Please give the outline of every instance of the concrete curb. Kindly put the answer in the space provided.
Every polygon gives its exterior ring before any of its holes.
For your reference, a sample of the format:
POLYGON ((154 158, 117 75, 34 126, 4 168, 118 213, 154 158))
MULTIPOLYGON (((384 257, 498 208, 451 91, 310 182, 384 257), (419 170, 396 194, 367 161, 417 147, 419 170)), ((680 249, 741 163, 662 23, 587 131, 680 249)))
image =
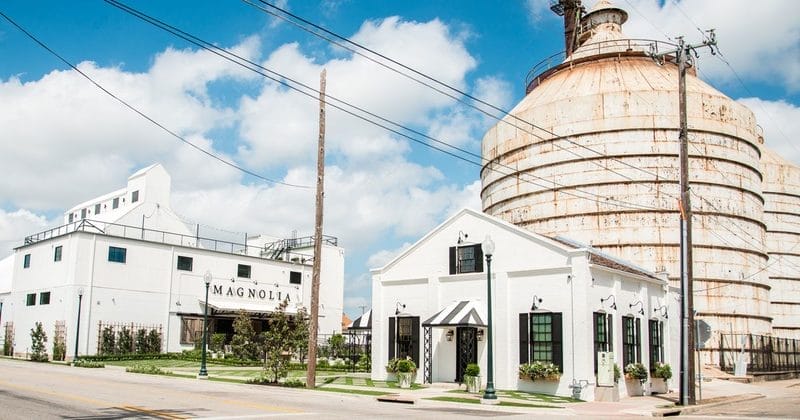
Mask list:
POLYGON ((710 403, 684 407, 680 406, 664 409, 657 410, 652 412, 652 417, 657 417, 674 416, 694 413, 703 409, 729 404, 765 398, 766 396, 762 394, 751 394, 742 394, 729 397, 723 397, 717 401, 710 403))

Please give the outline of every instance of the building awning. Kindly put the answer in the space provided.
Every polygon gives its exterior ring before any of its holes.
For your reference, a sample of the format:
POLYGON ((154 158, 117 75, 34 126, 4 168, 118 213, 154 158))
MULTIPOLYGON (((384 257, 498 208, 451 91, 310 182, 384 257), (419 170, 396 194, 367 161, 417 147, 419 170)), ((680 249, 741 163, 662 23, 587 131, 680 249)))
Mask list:
POLYGON ((371 330, 372 326, 372 313, 371 308, 370 310, 361 315, 361 316, 348 325, 347 330, 371 330))
MULTIPOLYGON (((263 314, 276 312, 278 305, 249 302, 227 301, 213 300, 209 299, 208 303, 209 309, 216 313, 238 313, 241 309, 248 313, 254 313, 263 314)), ((293 315, 297 314, 296 306, 290 303, 285 309, 285 313, 293 315)), ((205 301, 199 298, 199 302, 202 310, 205 301)))
POLYGON ((474 301, 457 301, 450 304, 433 316, 422 323, 422 327, 448 327, 457 326, 486 327, 484 303, 474 301))

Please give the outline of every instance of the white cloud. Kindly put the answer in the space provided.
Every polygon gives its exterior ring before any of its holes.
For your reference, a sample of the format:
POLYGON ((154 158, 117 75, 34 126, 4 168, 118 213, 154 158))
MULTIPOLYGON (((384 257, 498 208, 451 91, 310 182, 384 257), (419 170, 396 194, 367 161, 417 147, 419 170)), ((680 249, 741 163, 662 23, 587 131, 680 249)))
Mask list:
MULTIPOLYGON (((800 21, 797 17, 797 4, 795 0, 777 0, 757 4, 749 0, 731 0, 723 2, 703 0, 660 1, 656 0, 630 0, 616 5, 628 11, 630 17, 623 30, 631 38, 656 38, 661 39, 683 35, 689 44, 703 40, 698 30, 716 29, 718 48, 741 77, 761 81, 785 84, 792 91, 800 90, 800 36, 800 21)), ((727 83, 737 83, 735 74, 720 60, 700 50, 703 55, 699 61, 699 67, 704 74, 727 83)))
POLYGON ((397 256, 410 247, 413 244, 409 242, 405 242, 399 247, 394 249, 388 250, 384 249, 374 253, 375 254, 370 255, 367 261, 367 266, 371 268, 371 269, 380 268, 384 266, 397 256))
POLYGON ((22 245, 25 237, 35 233, 41 231, 54 224, 54 221, 49 221, 45 216, 39 215, 25 209, 21 209, 11 212, 7 212, 0 209, 0 259, 4 258, 12 253, 14 248, 22 245))
MULTIPOLYGON (((180 180, 184 164, 194 165, 193 151, 112 99, 75 72, 55 70, 36 81, 24 83, 14 77, 0 82, 0 123, 5 133, 14 133, 6 141, 0 142, 0 165, 6 175, 0 181, 0 195, 19 207, 37 210, 63 209, 83 200, 118 188, 134 169, 156 161, 173 162, 167 167, 180 180), (36 176, 24 176, 31 168, 36 168, 36 176)), ((91 62, 80 63, 77 67, 106 88, 175 132, 195 138, 212 129, 230 126, 234 121, 234 111, 214 103, 206 91, 209 82, 226 78, 244 80, 250 77, 240 69, 205 51, 179 51, 170 48, 158 55, 148 73, 131 73, 118 68, 103 68, 91 62)), ((249 38, 234 48, 240 54, 255 58, 260 47, 256 38, 249 38)), ((206 139, 200 142, 205 148, 212 149, 210 141, 206 139)), ((233 176, 228 172, 220 179, 229 181, 233 176)))
POLYGON ((550 8, 550 0, 526 0, 525 5, 528 12, 528 16, 530 20, 535 23, 539 21, 548 14, 551 13, 550 8))
POLYGON ((737 101, 742 103, 754 112, 758 123, 764 130, 765 145, 776 152, 784 158, 800 166, 800 146, 796 141, 800 136, 800 107, 783 101, 769 101, 758 98, 742 98, 737 101))

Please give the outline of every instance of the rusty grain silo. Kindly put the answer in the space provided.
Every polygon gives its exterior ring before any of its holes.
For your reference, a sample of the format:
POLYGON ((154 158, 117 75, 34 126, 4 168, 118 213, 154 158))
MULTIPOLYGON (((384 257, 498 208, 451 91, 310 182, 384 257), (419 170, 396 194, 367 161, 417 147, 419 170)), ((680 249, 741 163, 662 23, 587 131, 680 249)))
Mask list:
POLYGON ((766 269, 771 287, 771 308, 773 319, 773 334, 780 337, 800 339, 800 168, 765 148, 761 161, 764 176, 763 191, 765 202, 764 218, 766 225, 767 251, 770 257, 768 268, 766 269))
MULTIPOLYGON (((566 37, 574 36, 575 50, 534 68, 527 80, 528 95, 483 137, 482 202, 484 211, 541 234, 571 237, 653 271, 666 270, 676 287, 679 279, 679 142, 678 71, 673 61, 659 65, 647 55, 651 49, 670 50, 671 46, 656 41, 627 39, 621 31, 628 13, 601 0, 566 37)), ((770 287, 762 269, 767 262, 759 139, 753 113, 690 73, 687 80, 690 166, 693 218, 695 310, 717 331, 765 334, 771 332, 770 287)))

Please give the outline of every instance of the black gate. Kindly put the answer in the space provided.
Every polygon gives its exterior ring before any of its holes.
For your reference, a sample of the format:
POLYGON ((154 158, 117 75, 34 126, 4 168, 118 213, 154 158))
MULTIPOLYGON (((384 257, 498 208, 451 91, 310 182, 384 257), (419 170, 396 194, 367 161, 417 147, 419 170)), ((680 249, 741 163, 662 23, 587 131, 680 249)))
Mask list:
POLYGON ((477 328, 473 327, 457 327, 457 338, 456 377, 455 382, 459 383, 463 383, 464 372, 468 364, 473 363, 477 363, 477 328))

